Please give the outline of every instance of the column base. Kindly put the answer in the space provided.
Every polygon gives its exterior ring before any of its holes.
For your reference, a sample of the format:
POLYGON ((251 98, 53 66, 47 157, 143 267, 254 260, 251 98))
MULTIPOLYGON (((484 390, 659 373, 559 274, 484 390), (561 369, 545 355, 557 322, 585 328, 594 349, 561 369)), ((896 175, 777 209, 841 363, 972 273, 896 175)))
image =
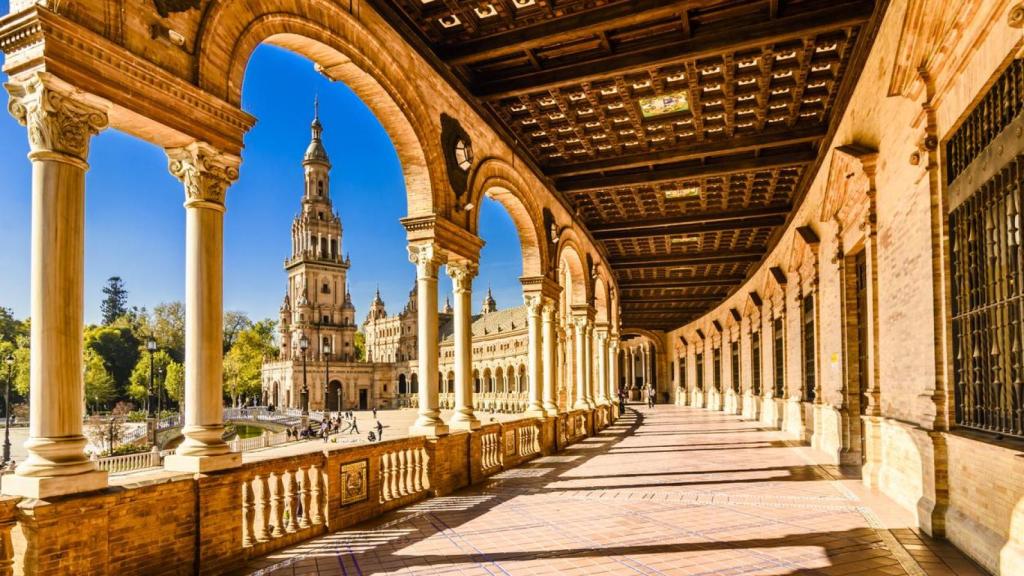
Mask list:
POLYGON ((574 403, 573 408, 575 410, 589 410, 590 407, 585 400, 578 400, 574 403))
POLYGON ((557 405, 550 405, 545 407, 545 412, 547 417, 552 418, 557 418, 559 411, 557 405))
POLYGON ((21 476, 15 473, 4 476, 2 483, 2 491, 3 495, 18 496, 37 499, 43 499, 71 494, 101 490, 108 487, 108 472, 100 470, 94 470, 80 474, 57 476, 21 476))
POLYGON ((170 471, 196 473, 204 473, 240 467, 241 463, 241 453, 228 453, 210 456, 177 455, 179 454, 168 455, 164 460, 164 469, 170 471))
POLYGON ((527 408, 527 410, 522 414, 527 417, 542 418, 546 417, 548 413, 543 407, 538 405, 539 406, 532 406, 527 408))
POLYGON ((409 436, 418 436, 437 437, 447 435, 449 432, 449 426, 443 423, 436 424, 421 425, 415 424, 409 427, 409 436))
MULTIPOLYGON (((456 420, 453 418, 449 423, 448 428, 451 430, 458 430, 473 431, 478 429, 483 425, 479 419, 475 418, 463 420, 456 420)), ((416 426, 412 426, 409 431, 415 428, 420 428, 416 426)))

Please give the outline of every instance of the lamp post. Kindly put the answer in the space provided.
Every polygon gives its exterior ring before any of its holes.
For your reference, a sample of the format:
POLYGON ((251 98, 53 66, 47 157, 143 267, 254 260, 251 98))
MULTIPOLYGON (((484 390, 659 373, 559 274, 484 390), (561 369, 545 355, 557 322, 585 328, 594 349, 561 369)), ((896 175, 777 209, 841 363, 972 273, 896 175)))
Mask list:
POLYGON ((156 387, 157 391, 157 418, 159 419, 162 415, 162 400, 163 390, 165 386, 165 369, 161 367, 157 369, 158 380, 162 383, 156 387))
POLYGON ((152 396, 154 388, 154 372, 153 357, 154 353, 157 349, 157 342, 151 336, 145 345, 149 354, 149 386, 146 403, 147 405, 147 411, 150 418, 154 417, 153 408, 152 396))
POLYGON ((322 345, 322 351, 325 368, 325 375, 323 395, 323 400, 325 417, 326 419, 326 414, 329 410, 327 399, 328 399, 329 381, 329 355, 331 352, 331 346, 329 340, 325 340, 322 345))
POLYGON ((5 466, 11 461, 10 426, 11 411, 10 406, 10 390, 13 377, 13 370, 15 363, 15 359, 13 354, 7 356, 5 362, 8 368, 8 372, 5 389, 5 433, 3 449, 3 465, 5 466))
POLYGON ((307 382, 306 357, 306 353, 309 346, 309 341, 305 334, 300 337, 299 346, 301 351, 303 364, 303 383, 300 395, 301 409, 301 420, 303 431, 308 427, 309 409, 309 392, 307 382))

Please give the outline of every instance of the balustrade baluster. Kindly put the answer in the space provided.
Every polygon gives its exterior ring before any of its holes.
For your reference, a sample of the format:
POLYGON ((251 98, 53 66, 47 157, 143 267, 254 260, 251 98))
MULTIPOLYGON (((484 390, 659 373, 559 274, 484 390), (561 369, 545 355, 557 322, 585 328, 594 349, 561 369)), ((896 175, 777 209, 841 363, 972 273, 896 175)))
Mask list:
POLYGON ((324 522, 321 498, 322 492, 321 488, 323 479, 318 466, 315 463, 308 468, 309 481, 310 507, 310 520, 313 525, 319 525, 324 522))
POLYGON ((422 491, 421 472, 421 460, 418 448, 411 453, 413 464, 413 490, 416 494, 422 491))
POLYGON ((310 496, 308 482, 307 472, 306 468, 298 467, 294 472, 298 489, 298 499, 301 505, 301 514, 299 517, 299 528, 307 528, 311 525, 310 518, 310 496))
POLYGON ((396 498, 400 497, 401 493, 398 486, 399 478, 398 472, 399 468, 397 455, 394 451, 388 454, 390 466, 389 467, 389 481, 390 481, 392 497, 396 498))
POLYGON ((287 471, 282 473, 285 508, 287 513, 286 526, 286 532, 291 533, 297 531, 298 527, 297 518, 298 507, 299 505, 293 472, 287 471))
POLYGON ((242 529, 242 547, 251 547, 254 543, 254 524, 255 498, 252 485, 249 480, 244 480, 242 484, 242 512, 243 516, 242 529))
POLYGON ((270 540, 269 522, 272 515, 271 504, 271 497, 268 484, 267 477, 262 475, 255 475, 254 480, 256 491, 256 500, 255 505, 256 519, 254 531, 255 540, 258 542, 264 542, 270 540))
POLYGON ((392 499, 389 478, 389 462, 386 454, 382 454, 380 458, 379 483, 380 487, 380 502, 383 503, 392 499))
POLYGON ((271 498, 271 516, 273 527, 271 534, 273 538, 281 537, 286 533, 286 529, 284 521, 285 509, 288 504, 285 498, 283 481, 280 475, 275 473, 270 473, 269 479, 271 498))

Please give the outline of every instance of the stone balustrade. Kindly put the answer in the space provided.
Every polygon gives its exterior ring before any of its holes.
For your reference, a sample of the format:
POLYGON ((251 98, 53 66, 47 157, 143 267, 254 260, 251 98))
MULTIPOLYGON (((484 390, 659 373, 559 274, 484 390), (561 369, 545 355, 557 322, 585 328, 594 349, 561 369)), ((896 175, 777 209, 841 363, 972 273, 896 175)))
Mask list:
POLYGON ((266 448, 283 444, 289 441, 287 432, 283 431, 279 432, 270 432, 269 430, 257 436, 246 438, 240 438, 236 437, 229 442, 230 449, 234 452, 242 452, 266 448))
MULTIPOLYGON (((184 573, 223 574, 235 571, 247 561, 326 533, 340 530, 432 496, 446 495, 544 454, 551 454, 588 435, 590 423, 605 420, 591 416, 591 411, 576 411, 549 418, 525 418, 435 437, 416 436, 353 446, 325 443, 302 443, 244 454, 242 467, 205 474, 182 473, 159 469, 139 472, 128 482, 102 490, 47 500, 0 500, 0 576, 11 573, 3 562, 13 554, 8 543, 12 525, 18 565, 34 567, 25 574, 98 573, 143 575, 162 573, 172 564, 184 573), (555 433, 559 426, 567 431, 564 438, 555 433), (82 529, 69 532, 68 522, 82 529)), ((132 456, 153 458, 149 453, 132 456)))
POLYGON ((110 474, 119 474, 137 471, 149 468, 156 468, 161 466, 164 454, 155 447, 148 451, 131 454, 127 454, 100 458, 95 458, 99 469, 106 471, 110 474))

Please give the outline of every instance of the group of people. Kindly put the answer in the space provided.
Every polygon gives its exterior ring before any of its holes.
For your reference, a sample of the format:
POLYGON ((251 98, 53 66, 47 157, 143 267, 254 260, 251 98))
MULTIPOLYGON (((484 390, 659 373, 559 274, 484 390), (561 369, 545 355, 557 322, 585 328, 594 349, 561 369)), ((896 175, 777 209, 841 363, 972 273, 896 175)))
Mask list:
MULTIPOLYGON (((358 421, 356 414, 350 410, 322 420, 320 424, 310 422, 305 428, 291 427, 287 430, 287 436, 289 440, 301 440, 317 438, 322 438, 324 442, 328 441, 333 434, 359 434, 358 421)), ((372 412, 376 422, 373 430, 368 433, 367 440, 371 442, 377 442, 381 440, 384 426, 376 417, 377 411, 375 407, 372 412)))
MULTIPOLYGON (((648 408, 653 408, 656 402, 657 392, 653 386, 646 386, 641 389, 641 394, 644 400, 646 401, 648 408)), ((627 387, 620 387, 618 391, 618 403, 619 415, 621 416, 625 414, 626 406, 628 399, 627 387)))

